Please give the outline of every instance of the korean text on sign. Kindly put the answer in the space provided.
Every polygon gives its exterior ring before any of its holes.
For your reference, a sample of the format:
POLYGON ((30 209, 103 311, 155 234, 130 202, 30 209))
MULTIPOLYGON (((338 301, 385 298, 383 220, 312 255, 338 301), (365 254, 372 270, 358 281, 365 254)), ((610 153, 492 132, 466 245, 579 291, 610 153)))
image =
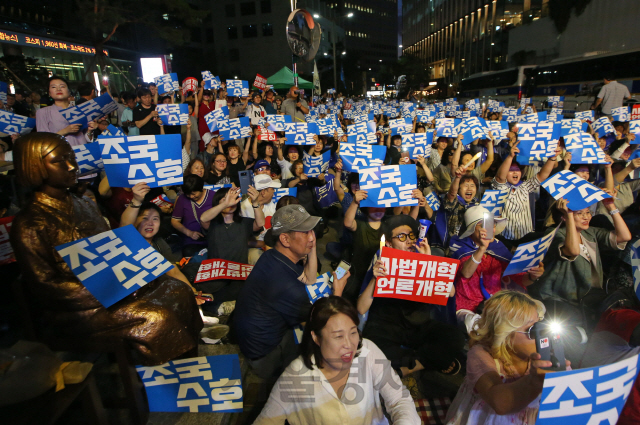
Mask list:
POLYGON ((154 81, 157 87, 158 93, 162 94, 165 93, 170 93, 179 90, 179 81, 176 73, 165 74, 154 78, 154 81))
POLYGON ((331 155, 331 151, 327 151, 318 156, 314 156, 308 155, 305 151, 303 159, 303 172, 309 177, 316 177, 328 170, 331 155))
POLYGON ((80 105, 60 110, 60 112, 65 119, 71 124, 80 124, 84 128, 88 127, 88 122, 94 120, 99 117, 106 115, 117 110, 118 109, 117 105, 109 94, 106 93, 96 98, 88 101, 80 105))
POLYGON ((244 280, 248 277, 254 266, 220 259, 210 259, 202 262, 195 279, 195 283, 198 283, 213 280, 221 279, 244 280))
POLYGON ((531 242, 519 245, 514 254, 503 275, 506 276, 529 271, 531 269, 538 266, 543 259, 551 244, 558 229, 557 227, 555 230, 541 238, 531 242))
POLYGON ((86 175, 105 168, 100 154, 100 145, 96 142, 79 145, 72 147, 74 151, 78 165, 80 175, 86 175))
POLYGON ((157 111, 164 125, 168 125, 172 126, 179 125, 185 125, 188 123, 189 119, 188 105, 185 103, 180 104, 161 104, 156 107, 156 111, 157 111))
POLYGON ((241 412, 243 408, 243 392, 239 359, 237 354, 190 358, 175 360, 156 366, 137 366, 136 369, 145 387, 150 412, 241 412))
POLYGON ((9 264, 7 263, 15 262, 15 257, 9 238, 9 233, 14 216, 0 218, 0 265, 9 264))
POLYGON ((226 82, 227 90, 227 94, 230 96, 246 97, 249 96, 249 86, 248 81, 242 80, 231 80, 227 79, 226 82))
POLYGON ((506 199, 509 194, 508 190, 503 191, 497 190, 485 190, 481 202, 481 206, 485 208, 495 216, 501 216, 502 212, 506 199))
POLYGON ((0 111, 0 133, 12 135, 13 134, 26 134, 35 128, 36 124, 35 119, 26 117, 21 115, 1 110, 0 111))
POLYGON ((349 172, 359 172, 360 169, 379 166, 382 166, 386 153, 386 146, 360 144, 346 143, 341 143, 340 148, 340 156, 343 162, 344 168, 349 172))
POLYGON ((103 306, 108 307, 124 298, 171 269, 173 265, 169 262, 146 241, 133 225, 129 225, 120 228, 58 246, 55 249, 80 281, 103 306))
POLYGON ((367 199, 361 200, 360 207, 380 207, 409 206, 418 205, 418 200, 412 197, 412 191, 417 188, 417 177, 415 164, 408 165, 392 165, 362 169, 359 170, 360 190, 368 190, 368 195, 367 199))
POLYGON ((101 154, 110 185, 114 187, 132 187, 139 182, 145 182, 152 188, 179 184, 183 183, 181 143, 181 137, 178 133, 173 135, 139 136, 107 138, 98 138, 101 154))
POLYGON ((536 425, 569 425, 615 424, 628 398, 638 374, 638 354, 618 362, 607 365, 562 372, 549 373, 545 375, 536 425))
POLYGON ((257 74, 253 84, 253 86, 261 90, 265 90, 267 82, 267 78, 259 74, 257 74))
POLYGON ((374 296, 378 297, 402 299, 430 304, 445 305, 451 292, 460 261, 454 259, 398 250, 392 248, 384 247, 381 252, 381 259, 387 271, 387 276, 377 278, 374 296))
POLYGON ((611 196, 569 170, 562 170, 541 183, 543 188, 555 199, 558 200, 563 198, 569 201, 568 208, 572 211, 578 211, 588 207, 592 204, 607 198, 611 198, 611 196))

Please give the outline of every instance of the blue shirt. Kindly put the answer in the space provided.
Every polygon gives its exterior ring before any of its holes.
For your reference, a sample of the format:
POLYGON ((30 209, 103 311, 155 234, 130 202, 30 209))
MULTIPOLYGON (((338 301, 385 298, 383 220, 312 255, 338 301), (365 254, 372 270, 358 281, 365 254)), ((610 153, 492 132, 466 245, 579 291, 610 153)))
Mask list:
POLYGON ((297 279, 303 272, 303 266, 295 264, 284 255, 274 248, 265 252, 259 259, 245 283, 236 303, 234 323, 239 346, 243 354, 250 359, 257 360, 269 354, 281 341, 287 332, 292 332, 294 326, 308 320, 311 304, 304 284, 297 279))

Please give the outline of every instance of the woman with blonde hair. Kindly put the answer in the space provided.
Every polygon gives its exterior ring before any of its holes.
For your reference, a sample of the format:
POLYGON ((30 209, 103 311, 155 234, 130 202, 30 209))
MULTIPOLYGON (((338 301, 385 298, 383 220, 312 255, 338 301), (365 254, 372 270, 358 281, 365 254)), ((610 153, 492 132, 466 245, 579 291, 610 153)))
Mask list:
POLYGON ((532 334, 532 329, 535 323, 543 319, 546 310, 542 303, 521 292, 505 290, 496 293, 486 301, 482 315, 470 337, 471 348, 467 358, 467 374, 447 414, 447 424, 533 424, 536 420, 546 371, 539 368, 552 366, 551 362, 539 360, 532 334))

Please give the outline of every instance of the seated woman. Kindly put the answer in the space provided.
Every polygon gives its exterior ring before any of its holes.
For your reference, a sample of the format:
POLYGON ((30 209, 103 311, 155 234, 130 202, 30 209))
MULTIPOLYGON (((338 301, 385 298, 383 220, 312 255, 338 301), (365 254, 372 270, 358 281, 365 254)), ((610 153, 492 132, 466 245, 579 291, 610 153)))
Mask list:
POLYGON ((535 323, 543 319, 546 310, 543 304, 520 292, 504 290, 494 294, 486 303, 477 329, 471 333, 470 350, 467 357, 467 374, 447 413, 446 421, 448 425, 534 424, 536 420, 546 371, 539 368, 552 366, 551 362, 539 360, 531 329, 535 323))
MULTIPOLYGON (((479 188, 479 181, 474 175, 467 175, 464 166, 460 166, 455 172, 455 176, 441 208, 446 213, 447 219, 447 232, 449 236, 458 235, 464 223, 464 216, 467 209, 479 203, 476 195, 479 188)), ((430 210, 426 209, 430 219, 430 210)))
POLYGON ((209 170, 205 179, 207 184, 216 185, 231 184, 232 182, 227 164, 227 158, 223 153, 219 153, 212 156, 211 161, 209 165, 209 170))
POLYGON ((184 283, 165 274, 156 279, 107 309, 84 287, 55 250, 56 246, 99 234, 109 229, 94 203, 87 198, 77 198, 67 191, 77 180, 78 167, 73 150, 63 136, 50 133, 32 133, 22 137, 16 145, 14 162, 18 179, 22 184, 35 188, 34 197, 14 219, 11 234, 11 243, 22 272, 24 285, 39 320, 39 330, 49 338, 71 338, 80 342, 108 344, 124 340, 139 354, 144 364, 155 365, 164 363, 196 347, 198 332, 203 327, 192 290, 184 283))
POLYGON ((493 295, 502 289, 515 289, 524 292, 524 288, 541 276, 544 271, 542 263, 528 272, 505 277, 501 277, 512 258, 512 254, 503 243, 495 238, 505 228, 505 220, 496 218, 494 226, 494 237, 487 240, 487 230, 483 228, 483 215, 488 212, 483 206, 476 206, 468 209, 465 213, 464 219, 467 224, 467 228, 461 236, 453 236, 450 243, 450 256, 461 261, 460 271, 456 276, 455 284, 456 290, 456 315, 458 323, 466 327, 467 333, 471 333, 474 322, 478 317, 478 307, 493 295))
POLYGON ((338 423, 346 425, 367 424, 389 424, 380 403, 382 398, 387 413, 394 424, 408 425, 421 423, 410 395, 382 352, 373 342, 361 338, 357 329, 359 321, 357 312, 349 302, 337 295, 319 299, 313 306, 300 345, 301 355, 288 366, 277 381, 264 408, 254 424, 282 424, 285 420, 298 424, 323 424, 338 423), (301 392, 292 381, 302 382, 307 391, 301 392))
MULTIPOLYGON (((614 199, 610 198, 601 201, 612 217, 615 230, 610 231, 590 226, 591 214, 588 208, 577 211, 570 210, 571 203, 563 199, 557 201, 552 210, 555 223, 565 222, 557 232, 544 259, 545 271, 541 278, 529 287, 530 295, 544 302, 548 310, 556 312, 558 317, 573 325, 582 327, 586 324, 583 319, 584 315, 588 317, 597 313, 606 294, 603 288, 603 268, 601 252, 616 250, 623 250, 632 236, 625 222, 614 205, 614 199)), ((609 192, 613 197, 615 192, 609 192)))
POLYGON ((185 178, 182 187, 183 194, 178 197, 175 203, 171 221, 171 225, 182 234, 182 242, 183 248, 182 253, 183 257, 191 257, 207 246, 204 238, 204 234, 208 226, 201 223, 200 217, 204 211, 208 210, 211 206, 212 193, 208 189, 204 189, 204 180, 197 175, 191 174, 185 178))
MULTIPOLYGON (((241 217, 238 205, 242 198, 239 188, 220 188, 212 197, 212 207, 203 213, 200 218, 203 225, 208 226, 207 241, 208 250, 207 255, 209 259, 221 259, 245 264, 249 264, 249 250, 248 243, 254 232, 261 231, 265 222, 265 218, 262 208, 257 202, 259 193, 253 186, 249 186, 248 195, 253 207, 255 218, 241 217)), ((218 308, 227 302, 235 302, 242 287, 241 281, 221 279, 200 283, 197 289, 214 295, 214 302, 206 304, 203 309, 216 315, 228 314, 232 308, 227 303, 220 312, 218 308)), ((194 257, 191 261, 201 261, 194 257)))

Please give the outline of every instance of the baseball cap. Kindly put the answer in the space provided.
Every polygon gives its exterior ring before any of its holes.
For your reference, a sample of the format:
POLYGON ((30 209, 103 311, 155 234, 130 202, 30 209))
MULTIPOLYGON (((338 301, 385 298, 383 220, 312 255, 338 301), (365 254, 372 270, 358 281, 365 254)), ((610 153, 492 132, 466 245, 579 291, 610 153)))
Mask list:
POLYGON ((262 190, 270 187, 276 189, 283 187, 279 179, 272 179, 269 175, 263 174, 254 176, 254 182, 256 190, 262 190))
POLYGON ((219 134, 213 134, 209 132, 206 132, 202 137, 202 141, 203 141, 205 146, 206 146, 210 143, 213 138, 215 138, 219 137, 219 134))
POLYGON ((253 169, 256 170, 260 168, 265 166, 269 168, 270 169, 271 167, 269 162, 263 159, 257 160, 254 166, 253 169))
POLYGON ((304 206, 291 204, 281 208, 275 212, 272 218, 272 232, 273 236, 277 236, 283 233, 294 231, 306 232, 314 229, 317 224, 320 220, 320 217, 311 216, 305 209, 304 206))

